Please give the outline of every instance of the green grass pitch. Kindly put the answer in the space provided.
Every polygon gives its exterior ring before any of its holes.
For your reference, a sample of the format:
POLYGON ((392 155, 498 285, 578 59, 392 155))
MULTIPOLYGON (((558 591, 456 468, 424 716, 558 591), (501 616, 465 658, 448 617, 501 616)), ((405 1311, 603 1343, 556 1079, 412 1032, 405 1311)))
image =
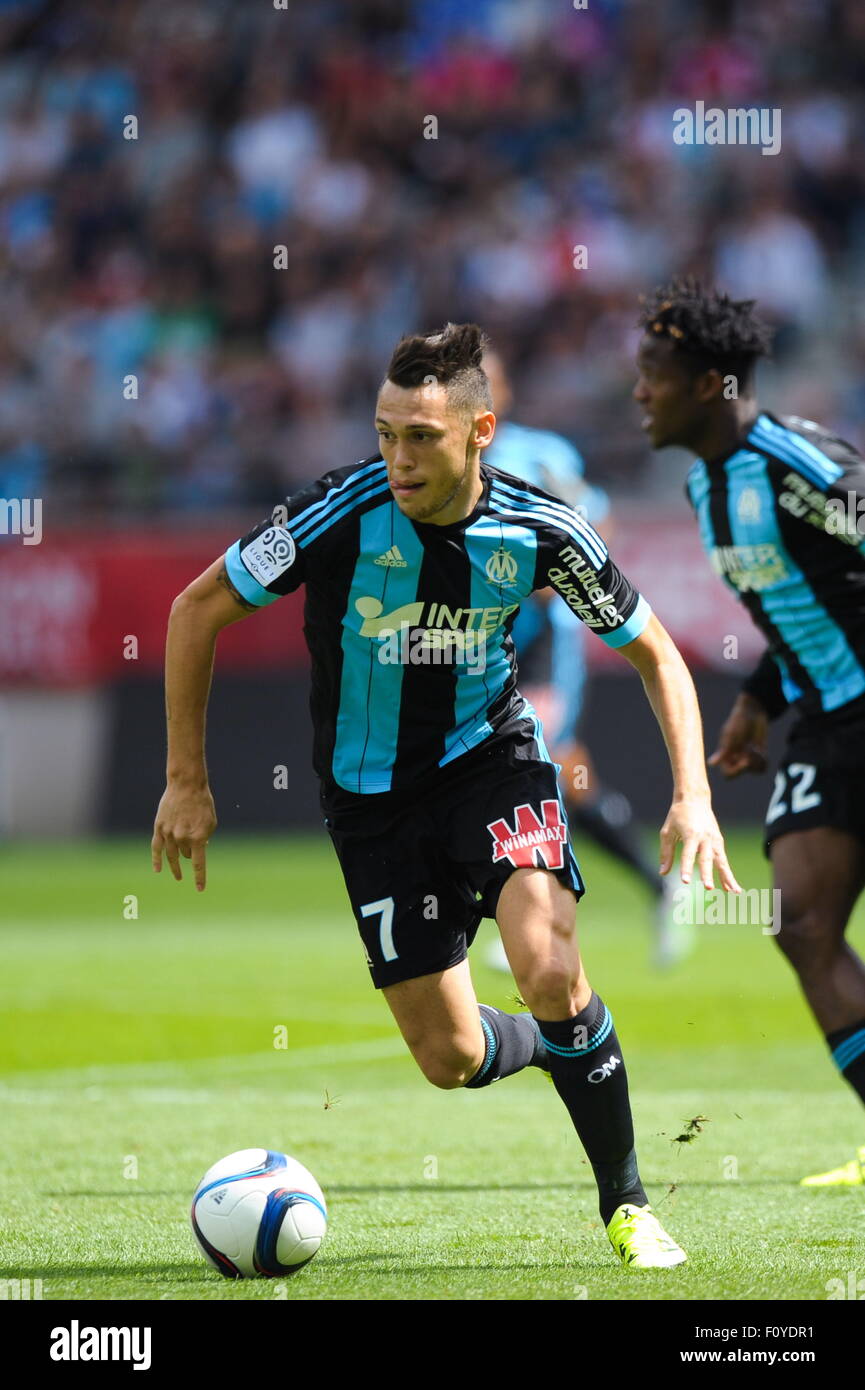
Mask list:
MULTIPOLYGON (((332 849, 324 839, 258 839, 220 836, 211 845, 208 891, 150 874, 147 841, 0 849, 2 891, 0 1083, 5 1139, 0 1167, 0 1279, 41 1279, 43 1299, 761 1299, 825 1299, 827 1282, 861 1269, 862 1189, 809 1192, 796 1186, 800 1175, 845 1161, 865 1136, 860 1107, 835 1074, 786 964, 758 926, 705 926, 696 956, 672 974, 651 971, 645 895, 625 873, 588 849, 579 853, 590 891, 580 909, 581 937, 590 978, 612 1008, 629 1070, 642 1172, 657 1212, 691 1257, 684 1269, 639 1273, 618 1267, 599 1221, 590 1171, 556 1093, 535 1070, 480 1093, 436 1091, 424 1081, 402 1045, 383 1000, 372 990, 332 849), (230 1283, 205 1267, 188 1228, 189 1195, 205 1169, 223 1154, 251 1145, 284 1149, 312 1168, 328 1196, 331 1228, 320 1255, 293 1280, 230 1283), (693 1143, 673 1142, 689 1118, 708 1117, 693 1143)), ((483 965, 483 950, 496 928, 486 923, 471 954, 478 995, 488 1003, 511 1008, 512 983, 483 965)), ((730 837, 732 863, 746 888, 767 885, 757 831, 730 837)), ((865 942, 861 913, 852 939, 865 942)))

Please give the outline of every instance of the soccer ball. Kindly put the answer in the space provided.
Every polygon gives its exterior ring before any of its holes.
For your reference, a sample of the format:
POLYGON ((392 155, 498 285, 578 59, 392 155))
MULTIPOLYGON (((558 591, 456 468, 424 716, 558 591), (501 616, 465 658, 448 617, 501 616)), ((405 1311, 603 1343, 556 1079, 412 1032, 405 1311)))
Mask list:
POLYGON ((328 1222, 324 1196, 314 1177, 303 1165, 288 1155, 255 1147, 230 1154, 209 1168, 196 1188, 191 1207, 191 1223, 195 1238, 206 1259, 225 1277, 278 1277, 294 1274, 312 1259, 322 1243, 328 1222))

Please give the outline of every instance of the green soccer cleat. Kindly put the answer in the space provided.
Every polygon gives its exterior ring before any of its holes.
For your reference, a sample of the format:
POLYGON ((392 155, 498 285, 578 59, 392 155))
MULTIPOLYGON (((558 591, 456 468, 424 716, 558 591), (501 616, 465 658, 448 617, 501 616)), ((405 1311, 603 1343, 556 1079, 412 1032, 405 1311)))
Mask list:
POLYGON ((648 1205, 640 1207, 629 1204, 624 1204, 616 1210, 607 1227, 607 1232, 614 1249, 627 1268, 659 1268, 679 1265, 687 1260, 686 1254, 663 1229, 648 1205))
POLYGON ((800 1180, 800 1185, 808 1187, 853 1186, 865 1185, 865 1145, 858 1147, 855 1157, 845 1164, 838 1168, 825 1173, 809 1176, 800 1180))

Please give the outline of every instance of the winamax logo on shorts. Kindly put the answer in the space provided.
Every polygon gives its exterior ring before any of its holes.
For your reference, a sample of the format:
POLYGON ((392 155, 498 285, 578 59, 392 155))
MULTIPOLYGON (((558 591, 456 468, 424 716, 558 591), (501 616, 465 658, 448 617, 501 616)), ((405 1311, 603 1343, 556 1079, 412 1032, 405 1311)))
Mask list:
POLYGON ((693 111, 688 108, 678 108, 673 114, 673 141, 679 145, 760 145, 762 156, 776 156, 781 150, 781 110, 777 108, 706 108, 705 101, 698 100, 693 111))
POLYGON ((563 869, 567 832, 558 800, 546 799, 541 802, 541 818, 529 803, 514 807, 514 827, 502 818, 486 826, 493 839, 493 864, 505 858, 515 867, 545 867, 549 870, 563 869))

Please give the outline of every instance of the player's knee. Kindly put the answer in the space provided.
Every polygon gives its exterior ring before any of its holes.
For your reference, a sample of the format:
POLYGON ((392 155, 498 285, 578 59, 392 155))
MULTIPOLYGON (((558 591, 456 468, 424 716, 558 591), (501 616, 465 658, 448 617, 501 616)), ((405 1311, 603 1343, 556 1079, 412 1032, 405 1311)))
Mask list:
POLYGON ((830 967, 839 949, 839 935, 825 913, 815 908, 802 908, 794 905, 785 908, 782 897, 780 930, 776 937, 777 945, 797 971, 804 972, 819 971, 830 967))
POLYGON ((539 1017, 551 1018, 568 1017, 572 1011, 572 1002, 579 982, 579 961, 569 962, 552 960, 533 965, 518 981, 521 996, 533 1014, 539 1017))
POLYGON ((436 1087, 443 1090, 458 1089, 474 1076, 483 1061, 483 1055, 478 1056, 475 1050, 467 1046, 454 1045, 444 1048, 428 1048, 415 1053, 415 1058, 426 1080, 436 1087))

